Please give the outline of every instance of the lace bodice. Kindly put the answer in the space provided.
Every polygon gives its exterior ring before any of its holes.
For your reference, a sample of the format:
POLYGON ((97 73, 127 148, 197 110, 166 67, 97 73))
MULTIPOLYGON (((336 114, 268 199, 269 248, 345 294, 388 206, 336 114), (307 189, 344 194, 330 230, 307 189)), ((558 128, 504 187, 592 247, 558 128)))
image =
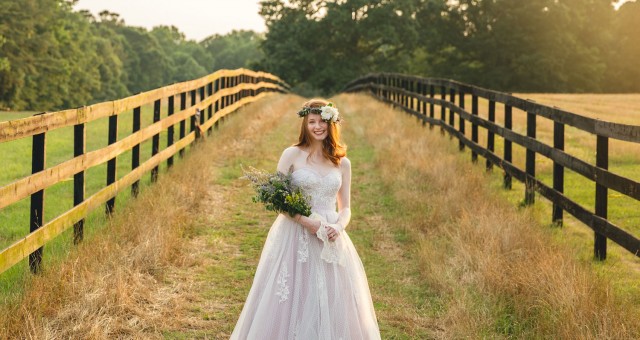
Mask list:
POLYGON ((303 167, 294 171, 292 175, 292 183, 301 188, 304 193, 309 195, 312 211, 327 210, 336 211, 336 201, 337 193, 342 183, 342 179, 340 170, 336 168, 330 170, 327 174, 323 175, 311 168, 307 167, 303 167))

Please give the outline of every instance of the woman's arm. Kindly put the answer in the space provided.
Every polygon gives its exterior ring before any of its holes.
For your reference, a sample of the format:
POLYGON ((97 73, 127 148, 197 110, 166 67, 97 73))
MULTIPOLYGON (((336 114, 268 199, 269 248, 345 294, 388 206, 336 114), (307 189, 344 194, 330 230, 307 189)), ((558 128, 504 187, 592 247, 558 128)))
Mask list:
POLYGON ((339 189, 337 198, 338 204, 338 210, 339 214, 338 218, 336 231, 340 232, 344 230, 350 221, 351 214, 350 205, 350 198, 351 176, 351 164, 348 158, 344 157, 341 161, 342 184, 340 189, 339 189))
POLYGON ((351 215, 350 206, 350 196, 351 174, 351 164, 348 158, 344 157, 341 161, 342 184, 338 192, 337 198, 338 204, 338 219, 336 223, 327 226, 327 236, 330 241, 335 241, 336 239, 349 223, 351 215))

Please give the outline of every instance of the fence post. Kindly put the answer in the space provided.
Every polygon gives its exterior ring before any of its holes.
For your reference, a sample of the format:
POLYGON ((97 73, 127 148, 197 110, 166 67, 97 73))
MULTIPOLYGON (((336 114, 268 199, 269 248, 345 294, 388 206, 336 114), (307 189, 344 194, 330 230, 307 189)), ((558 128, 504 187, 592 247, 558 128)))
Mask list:
MULTIPOLYGON (((559 164, 554 160, 553 171, 553 189, 561 193, 565 192, 564 191, 564 167, 559 164)), ((564 151, 564 124, 559 122, 554 121, 554 149, 564 151)), ((563 211, 559 204, 553 202, 552 222, 558 226, 562 226, 563 222, 563 211)))
MULTIPOLYGON (((423 82, 421 85, 421 95, 425 97, 427 97, 426 96, 428 92, 428 86, 426 82, 423 82)), ((424 117, 427 117, 427 102, 425 101, 421 101, 422 103, 422 112, 421 112, 424 117)), ((423 126, 427 123, 426 119, 424 120, 423 121, 423 126)))
MULTIPOLYGON (((451 107, 449 110, 449 124, 453 130, 455 123, 455 113, 454 111, 451 107)), ((456 92, 454 88, 450 88, 449 90, 450 94, 450 99, 449 99, 452 106, 455 106, 455 102, 456 92)), ((450 139, 453 138, 453 134, 451 132, 449 135, 450 139)))
MULTIPOLYGON (((607 187, 596 182, 596 187, 595 214, 604 219, 608 219, 608 191, 607 187)), ((608 170, 609 157, 608 156, 608 137, 597 135, 597 144, 596 166, 604 170, 608 170)), ((594 247, 595 259, 601 261, 606 259, 607 251, 607 237, 596 232, 595 233, 594 247)))
MULTIPOLYGON (((186 109, 187 98, 187 94, 186 92, 182 92, 181 94, 180 92, 180 110, 183 111, 186 109)), ((184 119, 180 121, 180 139, 183 139, 186 135, 186 119, 184 119)), ((179 152, 179 155, 181 158, 184 157, 185 149, 186 148, 182 148, 179 152)))
MULTIPOLYGON (((83 155, 86 151, 86 140, 85 123, 74 125, 74 158, 83 155)), ((85 189, 85 181, 84 170, 74 174, 74 207, 80 204, 84 201, 85 189)), ((83 237, 84 218, 74 223, 73 240, 74 244, 78 244, 82 241, 83 237)))
MULTIPOLYGON (((231 97, 231 105, 235 104, 238 100, 238 96, 239 96, 238 92, 235 92, 231 97)), ((238 84, 238 76, 236 76, 232 78, 232 87, 236 87, 238 84)))
MULTIPOLYGON (((415 81, 413 82, 414 86, 414 93, 421 94, 422 91, 421 84, 419 81, 415 81)), ((420 113, 421 111, 421 101, 415 98, 412 98, 412 103, 415 103, 415 110, 420 113)))
MULTIPOLYGON (((160 121, 161 100, 159 99, 154 102, 154 106, 153 121, 154 124, 160 121)), ((156 155, 159 151, 159 145, 160 135, 159 133, 152 136, 152 157, 156 155)), ((151 181, 156 183, 158 176, 159 164, 152 169, 151 174, 151 181)))
MULTIPOLYGON (((526 154, 526 170, 527 176, 525 180, 525 194, 524 205, 532 205, 535 201, 534 179, 535 177, 535 160, 536 156, 534 151, 528 148, 527 147, 526 154)), ((536 137, 536 113, 527 112, 527 136, 533 139, 537 138, 536 137)))
MULTIPOLYGON (((479 113, 478 101, 478 97, 475 93, 472 96, 472 115, 477 117, 479 113)), ((476 144, 478 144, 478 125, 474 122, 472 122, 472 142, 476 144)), ((478 158, 478 154, 473 149, 471 153, 471 158, 473 163, 477 163, 478 158)))
MULTIPOLYGON (((190 117, 190 132, 194 132, 196 128, 196 114, 188 116, 190 117)), ((196 105, 196 91, 195 89, 190 92, 191 102, 190 107, 192 107, 196 105)))
MULTIPOLYGON (((444 130, 444 126, 446 123, 446 108, 443 104, 445 103, 441 103, 441 131, 440 129, 441 134, 444 134, 445 128, 444 130)), ((441 86, 441 99, 443 101, 441 102, 447 101, 446 100, 446 90, 445 86, 441 86)))
MULTIPOLYGON (((207 121, 211 120, 213 115, 213 105, 214 104, 210 103, 207 108, 207 121)), ((213 82, 209 82, 207 86, 207 97, 210 98, 213 94, 213 82)), ((212 126, 210 126, 207 132, 208 136, 209 135, 211 134, 213 130, 212 126)))
MULTIPOLYGON (((495 134, 491 130, 487 129, 487 150, 493 153, 495 148, 495 134)), ((496 104, 494 100, 490 100, 489 103, 488 114, 488 118, 489 122, 494 123, 495 121, 495 108, 496 104)), ((487 157, 486 162, 486 170, 491 171, 493 167, 492 163, 487 157)))
POLYGON ((391 93, 390 94, 391 101, 394 103, 396 103, 397 97, 396 84, 396 78, 394 77, 389 79, 391 86, 393 89, 391 93))
MULTIPOLYGON (((216 79, 215 81, 214 88, 214 93, 217 93, 220 89, 220 79, 216 79)), ((218 98, 215 102, 214 107, 214 113, 217 113, 219 110, 219 104, 221 100, 219 99, 218 98)), ((217 130, 218 129, 219 121, 218 119, 214 124, 214 128, 217 130)), ((256 95, 258 94, 260 93, 256 93, 256 95)))
MULTIPOLYGON (((168 97, 168 101, 167 116, 169 117, 173 115, 175 110, 175 95, 172 95, 168 97)), ((174 142, 174 126, 173 124, 167 128, 167 147, 170 147, 174 142)), ((174 160, 173 156, 170 156, 167 160, 167 168, 168 168, 172 167, 174 160)))
MULTIPOLYGON (((512 142, 505 138, 504 141, 504 160, 510 163, 512 162, 512 142)), ((505 126, 505 129, 510 130, 512 129, 512 107, 509 105, 505 105, 505 118, 504 122, 505 126)), ((512 189, 512 176, 505 171, 503 181, 503 187, 506 189, 512 189)))
MULTIPOLYGON (((140 130, 141 126, 141 107, 137 107, 133 109, 133 119, 132 132, 135 133, 140 130)), ((140 162, 140 144, 136 144, 132 149, 132 160, 131 162, 132 166, 132 170, 134 170, 139 166, 140 162)), ((133 197, 137 197, 139 190, 139 180, 136 180, 132 185, 131 189, 131 193, 133 197)))
MULTIPOLYGON (((45 132, 33 135, 32 140, 32 174, 45 170, 46 153, 45 132)), ((30 232, 34 232, 43 225, 44 205, 44 189, 32 194, 30 198, 30 232)), ((43 247, 40 247, 29 255, 29 266, 32 273, 37 273, 40 271, 43 253, 43 247)))
MULTIPOLYGON (((403 93, 403 104, 402 102, 403 107, 408 108, 409 106, 409 96, 403 93)), ((401 87, 406 91, 410 91, 409 86, 409 81, 405 79, 403 79, 402 82, 403 86, 401 87)))
POLYGON ((388 83, 388 77, 384 76, 382 76, 382 82, 381 84, 386 87, 384 88, 383 87, 382 94, 383 98, 388 100, 389 98, 388 94, 388 90, 386 88, 389 84, 388 83))
MULTIPOLYGON (((433 119, 435 119, 435 105, 432 101, 430 104, 430 117, 433 119)), ((429 88, 429 95, 431 99, 435 99, 435 87, 434 85, 430 85, 429 88)), ((429 128, 432 129, 433 129, 434 125, 433 122, 430 122, 430 124, 429 128)))
MULTIPOLYGON (((109 117, 108 142, 109 145, 113 144, 117 141, 118 119, 118 115, 113 115, 109 117)), ((116 178, 116 171, 117 157, 114 157, 107 162, 107 181, 106 185, 108 186, 115 182, 116 178)), ((111 215, 114 211, 116 195, 107 201, 106 206, 106 211, 107 215, 111 215)))
MULTIPOLYGON (((238 91, 237 93, 236 91, 235 97, 234 104, 242 99, 242 91, 238 91)), ((236 82, 235 82, 234 86, 237 86, 242 84, 242 78, 241 76, 237 76, 236 78, 236 82)))
MULTIPOLYGON (((465 121, 462 115, 459 115, 459 132, 460 132, 462 136, 460 137, 465 137, 465 121)), ((460 90, 459 97, 459 106, 463 111, 465 107, 465 93, 461 91, 460 90)), ((465 145, 462 138, 459 141, 459 151, 463 151, 465 147, 465 145)))
MULTIPOLYGON (((227 95, 226 95, 221 98, 221 100, 220 109, 224 109, 227 105, 227 95)), ((226 89, 228 86, 227 77, 222 77, 221 88, 222 89, 226 89)))
MULTIPOLYGON (((203 102, 205 98, 205 86, 201 86, 199 90, 199 102, 203 102)), ((200 121, 200 125, 203 125, 205 122, 205 116, 204 112, 205 112, 204 108, 201 109, 200 121)))

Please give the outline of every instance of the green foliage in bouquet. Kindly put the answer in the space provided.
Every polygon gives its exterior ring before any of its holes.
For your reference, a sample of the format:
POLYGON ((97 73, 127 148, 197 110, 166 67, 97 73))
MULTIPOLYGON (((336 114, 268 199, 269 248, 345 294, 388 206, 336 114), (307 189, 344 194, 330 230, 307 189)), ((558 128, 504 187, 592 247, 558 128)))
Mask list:
POLYGON ((291 168, 288 174, 284 174, 280 172, 270 173, 252 168, 248 170, 243 169, 244 177, 250 181, 257 194, 253 198, 253 202, 262 202, 267 210, 282 213, 287 213, 292 217, 298 214, 306 216, 311 215, 311 208, 307 198, 300 189, 292 185, 292 175, 291 168))

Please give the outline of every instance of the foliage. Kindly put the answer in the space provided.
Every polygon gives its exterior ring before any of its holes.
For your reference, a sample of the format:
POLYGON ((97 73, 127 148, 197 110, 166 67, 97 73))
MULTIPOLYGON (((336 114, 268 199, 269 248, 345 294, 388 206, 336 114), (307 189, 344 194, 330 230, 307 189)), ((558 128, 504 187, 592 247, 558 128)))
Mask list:
POLYGON ((292 173, 284 174, 280 172, 270 173, 252 168, 244 171, 244 177, 250 181, 256 192, 256 196, 252 197, 254 202, 262 202, 267 210, 282 213, 286 213, 293 217, 297 214, 307 216, 311 215, 311 208, 307 198, 300 189, 292 184, 292 173))
POLYGON ((628 2, 616 12, 609 0, 368 0, 262 0, 260 12, 268 28, 267 34, 238 30, 225 35, 213 35, 200 42, 189 40, 174 26, 161 26, 149 29, 127 26, 117 13, 103 11, 96 17, 86 11, 74 11, 75 0, 3 0, 0 9, 0 108, 15 110, 53 110, 79 106, 123 97, 169 84, 199 77, 219 69, 244 67, 263 70, 279 75, 298 92, 306 96, 327 95, 340 90, 348 81, 367 73, 389 71, 455 79, 502 91, 537 92, 640 92, 640 68, 635 66, 640 57, 640 45, 635 42, 639 34, 640 3, 628 2))
POLYGON ((388 71, 401 69, 410 58, 407 57, 418 42, 417 21, 407 19, 413 11, 413 4, 409 1, 356 0, 346 1, 319 1, 297 0, 284 2, 280 0, 261 1, 261 14, 265 19, 268 31, 262 47, 266 57, 261 64, 267 71, 277 74, 291 84, 309 83, 326 94, 339 90, 342 85, 356 77, 370 71, 388 71))
POLYGON ((260 45, 263 39, 262 35, 253 31, 243 30, 232 30, 229 34, 223 35, 216 34, 204 39, 200 44, 205 50, 205 54, 212 57, 211 66, 208 71, 220 69, 233 69, 250 66, 256 63, 264 57, 260 45))
POLYGON ((261 4, 261 12, 269 30, 262 46, 265 56, 260 65, 266 70, 279 75, 296 89, 301 88, 306 93, 315 88, 326 94, 340 90, 345 83, 354 78, 371 72, 392 71, 428 76, 450 78, 504 91, 573 92, 617 92, 640 91, 639 71, 635 65, 640 56, 640 49, 633 42, 638 36, 637 20, 640 16, 640 3, 627 3, 616 12, 609 0, 532 0, 528 1, 480 0, 264 0, 261 4))
POLYGON ((149 31, 143 28, 127 26, 117 13, 103 11, 96 17, 86 11, 74 11, 75 0, 3 0, 0 9, 0 107, 15 110, 53 110, 79 106, 101 101, 116 99, 169 84, 201 77, 220 68, 233 68, 246 67, 262 58, 259 49, 260 35, 250 31, 234 31, 229 34, 212 36, 199 43, 186 38, 175 26, 158 26, 149 31))

